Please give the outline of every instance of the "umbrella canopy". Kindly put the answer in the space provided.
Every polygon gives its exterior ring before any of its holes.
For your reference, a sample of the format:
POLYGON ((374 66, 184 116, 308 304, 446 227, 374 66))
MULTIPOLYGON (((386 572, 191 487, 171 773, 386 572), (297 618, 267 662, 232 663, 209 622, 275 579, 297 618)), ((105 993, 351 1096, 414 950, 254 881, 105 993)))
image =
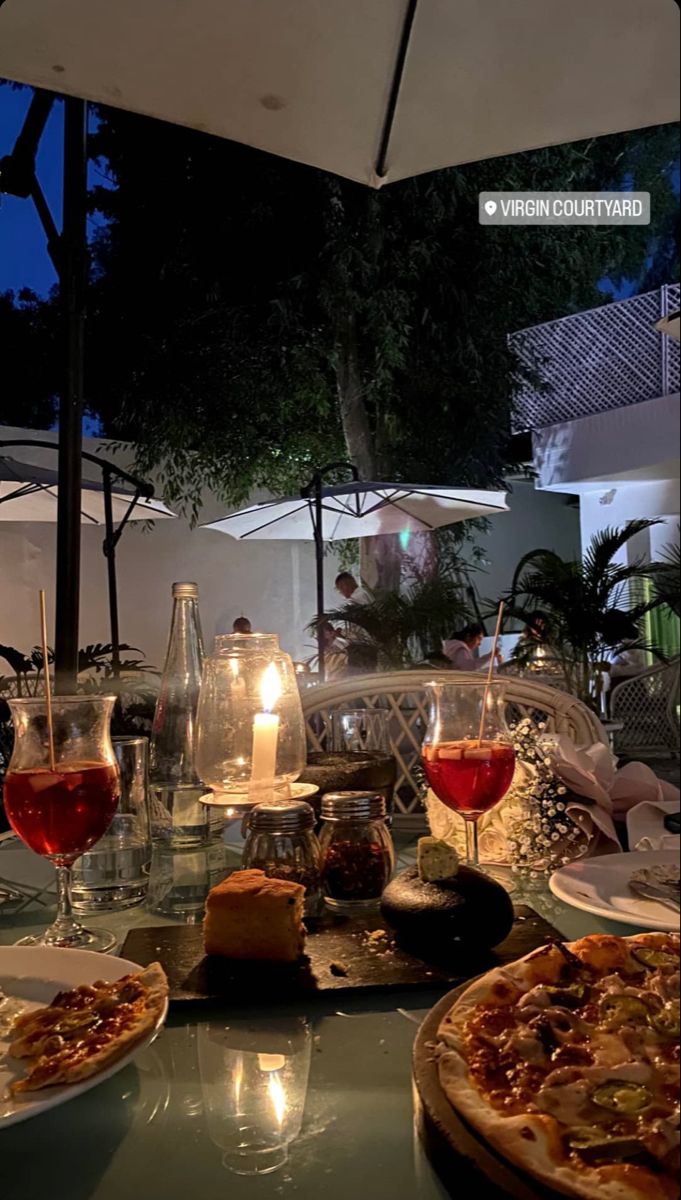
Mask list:
MULTIPOLYGON (((442 487, 369 482, 353 482, 322 488, 323 540, 330 541, 398 533, 429 531, 467 519, 508 511, 503 492, 446 488, 442 487)), ((238 539, 269 540, 313 540, 315 536, 315 498, 313 494, 308 497, 301 496, 263 502, 206 524, 202 527, 218 530, 238 539)))
POLYGON ((678 7, 667 0, 408 0, 116 0, 0 0, 0 76, 200 129, 375 186, 450 165, 675 120, 678 113, 678 7))
MULTIPOLYGON (((29 522, 57 522, 58 472, 0 456, 0 521, 29 522)), ((135 492, 117 487, 111 493, 113 519, 117 522, 161 519, 175 517, 174 513, 158 500, 139 497, 130 509, 135 492)), ((81 495, 81 524, 105 525, 104 484, 99 481, 83 480, 81 495)))
MULTIPOLYGON (((319 618, 324 612, 324 542, 389 534, 425 532, 471 518, 508 511, 505 492, 446 488, 428 485, 360 481, 356 478, 346 484, 323 486, 323 478, 330 470, 345 467, 356 476, 357 472, 351 464, 331 464, 315 473, 311 483, 299 496, 263 502, 204 525, 242 540, 314 540, 316 551, 316 577, 317 611, 319 618)), ((318 656, 320 677, 324 678, 324 636, 320 620, 318 627, 318 656)))
POLYGON ((665 334, 678 342, 681 341, 681 312, 676 311, 669 314, 658 322, 654 327, 659 331, 665 334))

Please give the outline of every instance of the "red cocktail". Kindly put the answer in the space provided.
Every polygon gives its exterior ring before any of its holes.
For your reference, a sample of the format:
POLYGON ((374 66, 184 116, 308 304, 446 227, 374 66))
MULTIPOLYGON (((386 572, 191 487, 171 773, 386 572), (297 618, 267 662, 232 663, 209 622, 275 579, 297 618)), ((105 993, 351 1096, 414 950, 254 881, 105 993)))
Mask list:
POLYGON ((505 796, 513 777, 515 766, 515 754, 512 746, 496 741, 462 740, 424 746, 424 768, 430 787, 444 804, 466 817, 476 817, 494 807, 505 796))
POLYGON ((423 765, 430 788, 441 802, 464 818, 468 863, 478 865, 477 820, 501 801, 512 783, 515 767, 515 752, 507 729, 505 715, 505 684, 489 678, 486 684, 470 681, 448 684, 436 682, 427 685, 430 705, 429 721, 423 744, 423 765))
POLYGON ((43 856, 72 862, 104 835, 116 810, 119 794, 118 773, 115 766, 87 763, 71 763, 53 772, 49 767, 8 772, 4 785, 4 802, 7 816, 15 832, 33 851, 43 856))
POLYGON ((110 719, 115 697, 76 695, 52 697, 50 705, 45 697, 16 698, 9 701, 14 729, 14 747, 4 783, 4 806, 13 829, 32 850, 55 863, 57 878, 57 915, 55 921, 41 936, 21 939, 23 944, 110 950, 116 943, 116 934, 104 929, 87 930, 74 919, 71 907, 70 884, 72 863, 104 836, 117 810, 121 784, 110 736, 110 719))

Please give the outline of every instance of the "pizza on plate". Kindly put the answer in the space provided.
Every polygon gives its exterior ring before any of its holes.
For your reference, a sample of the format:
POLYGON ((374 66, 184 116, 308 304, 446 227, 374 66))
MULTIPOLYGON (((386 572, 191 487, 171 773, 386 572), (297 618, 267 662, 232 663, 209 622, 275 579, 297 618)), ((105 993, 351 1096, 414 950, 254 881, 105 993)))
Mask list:
POLYGON ((100 981, 58 993, 49 1005, 31 1011, 17 1018, 11 1031, 10 1056, 27 1060, 27 1073, 9 1086, 12 1095, 17 1096, 52 1086, 76 1083, 104 1070, 152 1032, 163 1017, 168 995, 168 981, 160 964, 154 963, 138 974, 129 974, 113 982, 100 981))
POLYGON ((558 1192, 596 1200, 671 1200, 679 1195, 679 937, 671 934, 651 933, 627 938, 596 934, 567 945, 549 944, 514 964, 497 968, 470 984, 440 1024, 437 1053, 440 1083, 452 1106, 502 1155, 558 1192))

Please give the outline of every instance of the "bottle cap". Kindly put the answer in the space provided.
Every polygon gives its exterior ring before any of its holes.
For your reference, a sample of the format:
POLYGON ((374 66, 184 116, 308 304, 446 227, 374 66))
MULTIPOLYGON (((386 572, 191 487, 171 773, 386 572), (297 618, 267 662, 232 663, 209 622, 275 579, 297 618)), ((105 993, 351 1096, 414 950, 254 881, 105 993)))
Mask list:
POLYGON ((313 828, 315 823, 315 816, 314 811, 310 805, 303 801, 290 800, 265 802, 255 805, 250 814, 248 822, 249 828, 254 831, 286 834, 306 831, 313 828))
POLYGON ((343 792, 328 793, 322 797, 321 815, 324 820, 339 822, 346 822, 383 819, 386 815, 386 802, 383 796, 374 792, 347 791, 343 792))
POLYGON ((174 582, 172 586, 172 592, 173 598, 198 598, 198 585, 194 582, 174 582))

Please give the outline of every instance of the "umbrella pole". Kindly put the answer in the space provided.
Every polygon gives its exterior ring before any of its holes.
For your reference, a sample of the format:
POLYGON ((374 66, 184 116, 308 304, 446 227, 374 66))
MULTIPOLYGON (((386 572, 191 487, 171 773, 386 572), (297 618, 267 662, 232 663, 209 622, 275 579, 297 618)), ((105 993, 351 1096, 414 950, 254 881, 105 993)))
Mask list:
POLYGON ((59 406, 59 435, 55 663, 55 690, 59 695, 75 691, 77 682, 80 567, 80 518, 81 512, 84 327, 87 262, 86 209, 87 201, 87 104, 78 98, 69 97, 65 99, 64 134, 63 232, 61 242, 61 289, 66 331, 66 356, 64 385, 59 406))
POLYGON ((118 614, 116 566, 116 538, 113 517, 111 473, 107 469, 103 473, 105 525, 106 533, 103 549, 107 562, 107 569, 110 621, 111 643, 112 647, 111 660, 112 674, 113 678, 118 679, 120 675, 120 640, 118 614))
POLYGON ((317 629, 318 661, 319 680, 324 683, 325 677, 325 648, 323 622, 325 601, 324 592, 324 550, 323 527, 322 482, 321 472, 314 477, 314 521, 316 573, 317 607, 318 624, 317 629))

